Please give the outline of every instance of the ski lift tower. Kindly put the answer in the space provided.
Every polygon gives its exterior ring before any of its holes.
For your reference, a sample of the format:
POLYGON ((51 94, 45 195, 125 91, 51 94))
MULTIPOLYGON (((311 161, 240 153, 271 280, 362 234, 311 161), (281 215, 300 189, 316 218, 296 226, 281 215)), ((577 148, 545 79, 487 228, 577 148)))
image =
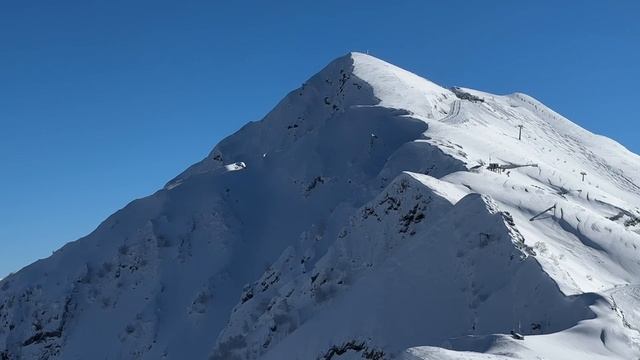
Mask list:
POLYGON ((517 126, 519 129, 519 135, 518 140, 521 140, 522 130, 524 126, 525 125, 517 125, 517 126))
POLYGON ((582 182, 586 181, 585 180, 585 176, 587 175, 587 173, 583 171, 580 173, 582 176, 582 182))

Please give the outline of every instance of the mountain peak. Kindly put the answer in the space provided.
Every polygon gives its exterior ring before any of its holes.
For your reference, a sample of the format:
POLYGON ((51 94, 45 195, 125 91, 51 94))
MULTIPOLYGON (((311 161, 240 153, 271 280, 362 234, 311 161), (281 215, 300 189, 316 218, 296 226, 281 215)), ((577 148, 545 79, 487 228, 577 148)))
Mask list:
POLYGON ((454 94, 449 90, 436 84, 429 80, 373 56, 357 52, 352 52, 344 56, 352 61, 353 74, 367 83, 373 88, 374 95, 381 101, 378 105, 406 110, 418 116, 430 119, 435 119, 445 116, 449 110, 454 94))
POLYGON ((228 165, 227 157, 223 156, 227 148, 238 141, 242 141, 245 154, 241 158, 260 156, 285 149, 298 141, 300 137, 305 136, 323 127, 328 120, 359 108, 374 107, 386 108, 398 114, 410 115, 416 119, 431 120, 444 118, 450 111, 455 95, 450 91, 432 82, 375 57, 357 52, 351 52, 333 60, 321 70, 310 78, 299 88, 291 92, 271 111, 262 120, 248 124, 237 133, 224 140, 202 161, 192 166, 167 184, 166 188, 172 188, 191 176, 219 170, 221 166, 228 165), (250 145, 246 144, 245 138, 254 138, 250 145))
MULTIPOLYGON (((0 281, 0 359, 132 358, 151 359, 201 358, 255 360, 294 358, 398 358, 409 346, 447 344, 452 350, 506 353, 522 358, 585 358, 584 348, 601 358, 624 359, 640 357, 638 315, 640 262, 640 157, 592 135, 525 95, 500 96, 463 88, 449 90, 377 58, 362 53, 350 53, 335 60, 288 95, 260 121, 250 123, 219 143, 207 158, 191 167, 155 194, 133 202, 106 220, 96 231, 0 281), (508 336, 514 329, 526 336, 526 342, 508 336)), ((410 350, 410 359, 428 358, 443 349, 423 348, 410 350)))

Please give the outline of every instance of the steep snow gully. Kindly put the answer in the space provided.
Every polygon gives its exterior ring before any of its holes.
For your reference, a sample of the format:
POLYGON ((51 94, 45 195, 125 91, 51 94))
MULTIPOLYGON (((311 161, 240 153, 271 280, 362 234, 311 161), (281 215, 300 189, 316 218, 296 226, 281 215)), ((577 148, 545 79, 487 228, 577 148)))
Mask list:
POLYGON ((0 281, 0 359, 377 359, 640 359, 640 189, 640 158, 613 141, 586 131, 525 94, 500 96, 465 88, 447 89, 371 56, 353 52, 334 61, 287 96, 262 120, 250 123, 218 144, 207 157, 186 170, 153 195, 134 201, 104 221, 95 231, 0 281), (524 340, 510 335, 512 331, 524 335, 524 340))

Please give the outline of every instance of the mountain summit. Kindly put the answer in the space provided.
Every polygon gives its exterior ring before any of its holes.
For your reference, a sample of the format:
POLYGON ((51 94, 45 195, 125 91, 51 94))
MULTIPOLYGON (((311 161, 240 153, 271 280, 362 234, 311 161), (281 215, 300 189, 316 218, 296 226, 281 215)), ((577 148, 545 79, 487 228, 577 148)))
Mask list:
POLYGON ((526 94, 499 95, 463 88, 448 89, 366 54, 352 53, 337 59, 284 98, 263 120, 249 124, 219 143, 206 158, 184 171, 152 196, 136 200, 104 221, 95 231, 0 281, 0 359, 336 359, 627 359, 640 357, 640 158, 612 140, 587 132, 526 94))

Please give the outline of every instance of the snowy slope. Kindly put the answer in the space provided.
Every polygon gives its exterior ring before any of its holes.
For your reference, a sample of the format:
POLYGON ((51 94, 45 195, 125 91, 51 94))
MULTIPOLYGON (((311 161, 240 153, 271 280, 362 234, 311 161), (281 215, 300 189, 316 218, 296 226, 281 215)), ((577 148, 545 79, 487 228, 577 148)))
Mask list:
POLYGON ((525 94, 499 96, 464 88, 447 89, 368 55, 352 53, 334 61, 285 98, 261 121, 250 123, 217 145, 205 159, 186 170, 153 195, 133 202, 106 220, 91 234, 0 281, 0 359, 186 359, 460 359, 545 358, 627 359, 640 357, 640 158, 615 142, 582 129, 525 94), (526 335, 522 341, 507 335, 512 329, 526 335), (523 125, 522 140, 518 140, 518 125, 523 125))

